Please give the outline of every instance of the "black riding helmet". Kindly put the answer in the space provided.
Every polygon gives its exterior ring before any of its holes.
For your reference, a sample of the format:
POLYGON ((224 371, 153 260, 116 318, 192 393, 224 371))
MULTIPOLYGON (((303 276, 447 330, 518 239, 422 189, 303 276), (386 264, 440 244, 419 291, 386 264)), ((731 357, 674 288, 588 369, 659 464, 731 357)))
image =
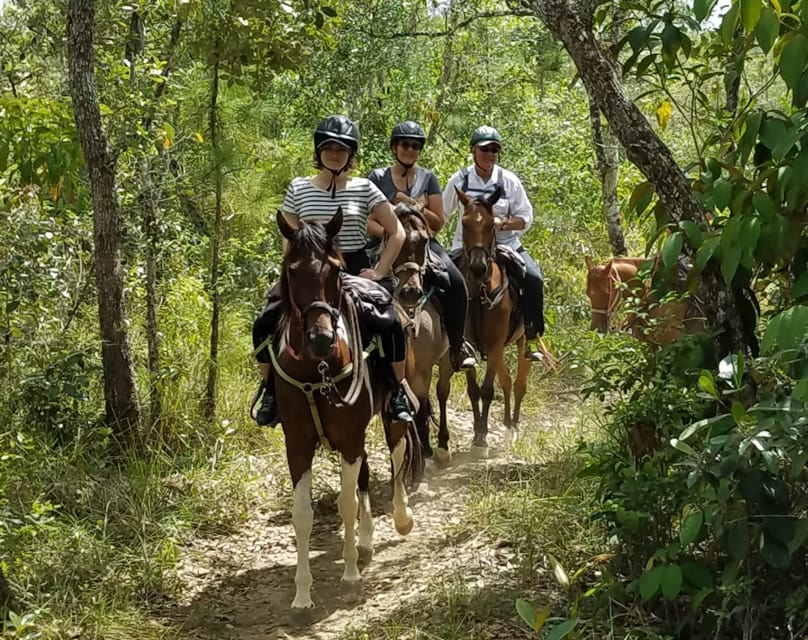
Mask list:
POLYGON ((349 150, 349 158, 345 165, 340 169, 336 171, 329 169, 332 173, 331 188, 332 200, 336 196, 336 176, 344 172, 351 164, 351 160, 358 150, 359 138, 359 130, 357 125, 345 116, 339 115, 331 115, 320 121, 315 130, 314 137, 315 155, 318 161, 319 166, 322 166, 320 159, 320 150, 323 145, 332 142, 336 142, 349 150))
MULTIPOLYGON (((427 139, 423 128, 418 124, 411 120, 407 120, 399 123, 394 126, 391 132, 390 141, 390 146, 395 156, 397 161, 404 169, 402 176, 408 176, 408 170, 415 164, 402 161, 396 149, 398 142, 405 139, 418 141, 422 147, 427 139)), ((409 189, 409 178, 406 185, 409 189)))
POLYGON ((426 142, 426 136, 424 130, 420 125, 410 120, 398 123, 393 127, 390 138, 390 146, 393 147, 402 139, 410 139, 420 141, 422 145, 426 142))
POLYGON ((321 120, 314 132, 314 137, 315 151, 318 151, 325 144, 329 142, 336 142, 348 148, 353 156, 357 152, 360 137, 357 125, 346 117, 341 115, 332 115, 321 120))

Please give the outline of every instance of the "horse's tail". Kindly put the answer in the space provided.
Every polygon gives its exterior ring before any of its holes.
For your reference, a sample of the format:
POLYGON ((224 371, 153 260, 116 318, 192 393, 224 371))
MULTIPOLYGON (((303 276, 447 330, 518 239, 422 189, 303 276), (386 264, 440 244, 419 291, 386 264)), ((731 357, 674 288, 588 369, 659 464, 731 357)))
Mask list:
POLYGON ((406 447, 404 464, 401 472, 405 475, 405 480, 409 480, 411 487, 416 487, 423 479, 425 467, 420 440, 415 422, 412 422, 408 427, 405 437, 406 447))

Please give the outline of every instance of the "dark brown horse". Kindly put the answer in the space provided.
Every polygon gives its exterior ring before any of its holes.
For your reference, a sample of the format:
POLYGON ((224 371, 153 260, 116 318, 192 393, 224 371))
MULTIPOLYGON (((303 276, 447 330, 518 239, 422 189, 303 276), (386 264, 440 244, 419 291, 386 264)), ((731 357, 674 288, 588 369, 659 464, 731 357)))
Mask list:
POLYGON ((449 460, 449 435, 446 410, 453 370, 448 353, 448 339, 430 291, 425 291, 424 280, 428 257, 429 237, 428 226, 422 212, 422 207, 399 203, 395 211, 405 230, 405 242, 393 266, 393 270, 399 281, 395 291, 397 309, 409 336, 406 378, 419 403, 416 424, 423 452, 426 457, 434 457, 430 441, 431 406, 429 397, 433 367, 439 364, 439 377, 436 390, 439 406, 438 446, 434 453, 435 463, 447 464, 449 460))
MULTIPOLYGON (((344 523, 344 583, 355 584, 362 579, 356 562, 360 553, 372 555, 373 522, 369 502, 365 434, 370 419, 382 406, 382 390, 374 386, 364 357, 353 298, 343 288, 340 270, 345 264, 334 242, 342 224, 341 208, 326 225, 301 223, 296 230, 278 213, 278 226, 289 245, 280 270, 284 315, 280 328, 279 354, 271 351, 278 409, 284 431, 288 464, 294 489, 292 519, 297 541, 296 594, 291 608, 298 612, 313 607, 310 592, 312 577, 309 565, 309 539, 313 524, 311 500, 311 471, 313 456, 318 445, 338 452, 341 459, 341 489, 337 503, 344 523), (360 517, 358 540, 354 537, 357 511, 360 517)), ((408 432, 406 424, 384 424, 385 433, 390 450, 393 469, 393 517, 396 528, 403 535, 411 530, 413 522, 404 480, 419 455, 417 435, 408 432)))
POLYGON ((703 319, 698 317, 696 305, 687 300, 674 299, 658 302, 648 279, 641 276, 641 268, 646 265, 651 273, 659 268, 658 257, 616 257, 597 265, 587 256, 587 293, 591 306, 591 328, 603 333, 625 328, 629 328, 637 338, 653 345, 662 346, 674 341, 683 331, 694 333, 703 329, 703 319), (637 307, 627 310, 623 309, 623 301, 631 297, 639 301, 637 307), (622 313, 623 319, 618 320, 622 313))
POLYGON ((517 288, 511 285, 506 268, 497 260, 495 223, 492 207, 501 196, 502 190, 498 187, 491 195, 472 198, 457 188, 460 201, 463 205, 462 230, 463 246, 460 269, 466 280, 469 293, 469 310, 465 335, 487 359, 486 368, 482 384, 478 385, 476 369, 466 371, 467 383, 474 419, 474 437, 472 453, 479 456, 487 455, 488 415, 494 392, 493 382, 496 374, 504 394, 504 425, 516 434, 522 401, 525 394, 531 361, 524 356, 525 344, 523 320, 519 309, 517 288), (512 378, 504 359, 505 346, 516 342, 518 353, 518 366, 514 394, 514 407, 511 415, 512 378))

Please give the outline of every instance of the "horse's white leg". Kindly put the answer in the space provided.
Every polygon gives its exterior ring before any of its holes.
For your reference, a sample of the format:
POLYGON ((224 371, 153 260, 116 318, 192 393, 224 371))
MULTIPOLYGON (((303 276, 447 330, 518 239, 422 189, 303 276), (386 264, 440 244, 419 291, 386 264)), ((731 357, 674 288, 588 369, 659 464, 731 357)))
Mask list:
POLYGON ((373 555, 373 537, 375 526, 372 514, 369 493, 366 491, 359 491, 359 523, 357 543, 358 550, 360 555, 364 561, 369 561, 373 555))
POLYGON ((407 535, 411 530, 413 526, 413 521, 412 512, 408 505, 408 497, 404 482, 405 480, 403 470, 406 452, 406 437, 401 437, 391 452, 391 458, 393 466, 393 518, 396 529, 401 535, 407 535))
POLYGON ((357 498, 357 489, 359 472, 362 459, 360 455, 352 464, 342 458, 341 481, 341 488, 338 500, 339 511, 342 517, 344 526, 344 542, 343 555, 345 566, 342 580, 346 583, 357 583, 362 579, 357 566, 358 554, 355 536, 356 521, 359 504, 357 498))
POLYGON ((313 510, 311 504, 311 472, 309 468, 300 478, 294 489, 294 502, 292 512, 292 519, 297 541, 297 567, 295 576, 296 594, 292 605, 292 609, 306 609, 314 606, 310 596, 310 590, 312 583, 312 576, 309 563, 309 541, 313 523, 313 510))

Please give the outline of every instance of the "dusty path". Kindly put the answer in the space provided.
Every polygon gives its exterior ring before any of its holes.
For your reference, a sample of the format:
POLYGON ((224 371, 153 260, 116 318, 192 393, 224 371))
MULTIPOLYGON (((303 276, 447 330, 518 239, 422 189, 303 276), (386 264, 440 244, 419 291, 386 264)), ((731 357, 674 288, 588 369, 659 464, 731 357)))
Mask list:
MULTIPOLYGON (((360 594, 346 594, 340 590, 342 535, 336 504, 339 482, 337 462, 319 453, 315 462, 313 496, 315 519, 311 542, 312 596, 315 603, 310 625, 301 629, 290 617, 289 608, 294 595, 295 547, 287 482, 280 509, 254 512, 243 529, 225 539, 197 540, 183 554, 180 573, 184 589, 184 601, 170 608, 162 618, 189 640, 304 638, 336 640, 351 630, 392 618, 398 610, 417 608, 434 581, 457 574, 469 589, 491 587, 513 569, 511 548, 496 545, 482 533, 460 533, 458 527, 468 507, 470 484, 485 476, 486 467, 520 464, 505 438, 504 430, 493 424, 489 439, 491 450, 488 460, 472 460, 468 451, 472 433, 470 415, 450 411, 450 427, 455 451, 450 467, 440 470, 429 464, 425 481, 410 499, 416 526, 406 539, 395 532, 390 514, 389 462, 382 444, 371 447, 371 499, 376 525, 374 538, 375 554, 369 564, 361 566, 364 584, 360 594)), ((529 637, 517 620, 497 620, 498 632, 488 637, 510 638, 529 637)))

